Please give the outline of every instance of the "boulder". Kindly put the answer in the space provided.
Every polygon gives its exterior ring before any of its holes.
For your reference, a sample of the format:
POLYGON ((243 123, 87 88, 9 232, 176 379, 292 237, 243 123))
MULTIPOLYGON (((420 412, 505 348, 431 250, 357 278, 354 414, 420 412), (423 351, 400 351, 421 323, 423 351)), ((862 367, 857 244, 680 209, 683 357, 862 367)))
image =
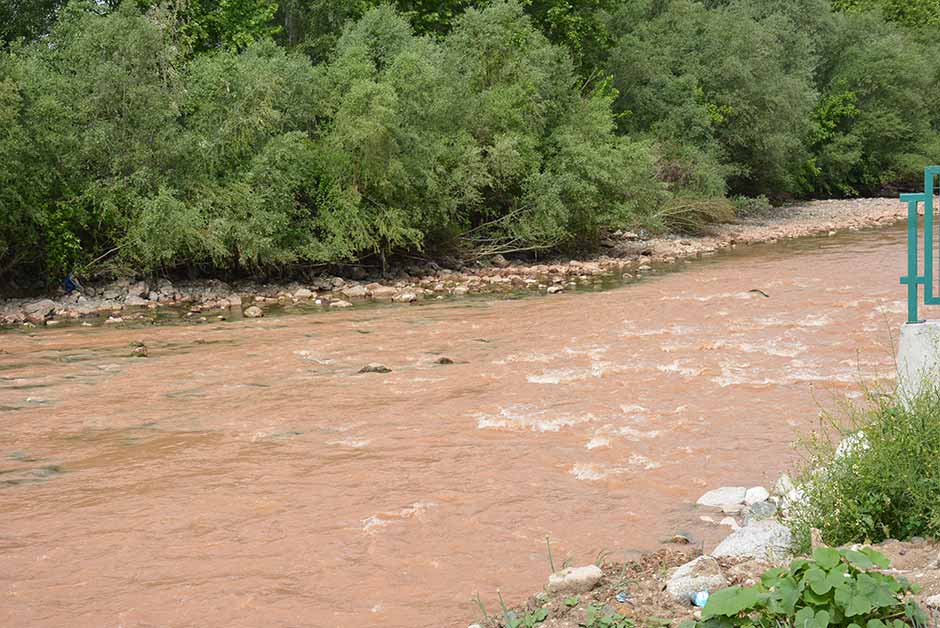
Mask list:
POLYGON ((230 308, 233 307, 241 307, 242 303, 241 297, 237 294, 230 294, 226 300, 230 308))
POLYGON ((792 550, 793 539, 789 528, 773 520, 764 520, 753 523, 734 532, 718 545, 712 553, 715 558, 753 558, 774 561, 783 560, 789 556, 792 550))
POLYGON ((393 299, 394 302, 399 303, 412 303, 418 300, 417 295, 413 292, 403 292, 396 295, 393 299))
POLYGON ((142 281, 128 285, 128 296, 131 296, 141 298, 145 298, 149 293, 149 287, 147 283, 142 281))
POLYGON ((547 291, 548 294, 555 294, 563 292, 563 287, 555 285, 548 288, 547 291))
POLYGON ((764 501, 753 504, 744 510, 744 520, 745 526, 749 525, 754 522, 772 518, 777 513, 777 506, 771 501, 764 501))
POLYGON ((42 300, 30 303, 23 306, 23 310, 27 316, 35 314, 38 314, 44 317, 54 312, 56 305, 51 299, 43 299, 42 300))
POLYGON ((352 307, 352 303, 342 300, 338 300, 330 302, 329 306, 335 308, 343 308, 352 307))
POLYGON ((398 294, 398 290, 396 288, 376 283, 373 283, 366 286, 367 289, 372 298, 379 299, 392 299, 398 294))
POLYGON ((353 285, 342 289, 340 292, 347 298, 359 298, 367 296, 367 291, 365 287, 361 285, 353 285))
POLYGON ((139 307, 148 305, 149 301, 137 295, 133 294, 129 294, 125 299, 124 304, 130 307, 139 307))
POLYGON ((590 565, 579 567, 570 567, 550 575, 546 589, 549 593, 564 594, 578 594, 585 593, 593 589, 599 582, 603 574, 601 569, 595 565, 590 565))
POLYGON ((770 497, 770 493, 763 487, 757 486, 759 487, 753 487, 747 490, 744 499, 744 503, 748 506, 765 501, 770 497))
POLYGON ((727 507, 743 504, 747 490, 747 487, 722 487, 717 489, 710 491, 700 497, 696 502, 698 505, 725 509, 727 507))
POLYGON ((316 294, 308 288, 300 288, 293 293, 293 297, 297 299, 307 299, 312 298, 316 294))
POLYGON ((728 583, 717 561, 709 556, 701 556, 676 568, 670 574, 666 586, 666 591, 675 599, 681 602, 690 603, 694 594, 701 591, 707 591, 711 592, 726 586, 728 583))
POLYGON ((243 315, 248 318, 259 318, 264 316, 263 311, 257 306, 254 305, 247 308, 243 311, 243 315))

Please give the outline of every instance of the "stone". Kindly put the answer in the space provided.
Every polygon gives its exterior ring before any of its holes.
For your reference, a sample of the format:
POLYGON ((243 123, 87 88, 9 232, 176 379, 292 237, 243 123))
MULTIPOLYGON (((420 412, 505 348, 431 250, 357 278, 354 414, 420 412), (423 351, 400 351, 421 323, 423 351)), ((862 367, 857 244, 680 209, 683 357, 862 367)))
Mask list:
POLYGON ((367 296, 367 291, 365 286, 359 285, 352 285, 354 286, 349 286, 340 290, 341 294, 348 298, 361 298, 367 296))
POLYGON ((504 268, 510 265, 510 264, 502 254, 496 254, 490 258, 491 263, 499 268, 504 268))
POLYGON ((23 308, 26 318, 32 322, 41 322, 55 311, 56 304, 51 299, 42 299, 42 300, 26 304, 23 308))
POLYGON ((390 286, 386 286, 378 283, 375 283, 365 286, 372 298, 379 299, 393 299, 398 293, 398 289, 390 286))
POLYGON ((342 300, 338 300, 330 302, 329 306, 335 308, 343 308, 352 307, 352 303, 342 300))
POLYGON ((333 277, 329 280, 332 288, 340 288, 346 284, 345 280, 339 277, 333 277))
POLYGON ((550 593, 578 594, 585 593, 593 589, 599 582, 603 574, 601 569, 596 565, 590 565, 579 567, 570 567, 550 575, 546 589, 550 593))
POLYGON ((138 307, 147 306, 149 303, 149 301, 139 296, 133 294, 129 294, 125 299, 124 304, 130 307, 138 307))
POLYGON ((783 560, 789 556, 792 550, 793 541, 790 529, 774 520, 764 520, 753 523, 734 532, 720 543, 711 554, 717 558, 752 558, 773 561, 783 560))
POLYGON ((379 363, 371 363, 361 368, 358 372, 361 373, 387 373, 391 372, 391 369, 384 365, 379 363))
POLYGON ((123 323, 123 318, 119 317, 109 316, 105 321, 106 324, 114 324, 123 323))
POLYGON ((127 290, 128 294, 128 297, 132 297, 145 298, 149 293, 149 287, 147 283, 143 281, 141 281, 129 285, 127 290))
POLYGON ((131 352, 131 356, 134 357, 145 358, 149 356, 148 350, 146 346, 141 345, 141 346, 134 346, 131 352))
POLYGON ((729 515, 736 515, 741 514, 746 507, 744 504, 726 504, 721 507, 722 513, 729 515))
POLYGON ((62 321, 56 320, 49 320, 45 322, 46 327, 51 327, 59 325, 62 321))
POLYGON ((700 591, 713 591, 725 587, 728 583, 717 561, 709 556, 701 556, 676 568, 670 574, 666 586, 667 593, 679 602, 690 603, 694 594, 700 591))
POLYGON ((730 527, 732 530, 736 530, 741 529, 736 519, 732 517, 724 517, 719 523, 719 525, 724 526, 730 527))
POLYGON ((416 294, 412 292, 403 292, 396 295, 393 299, 394 302, 399 303, 411 303, 416 302, 418 298, 416 294))
POLYGON ((560 286, 555 285, 548 287, 547 292, 549 294, 555 294, 560 293, 564 291, 564 288, 560 286))
POLYGON ((749 525, 754 522, 772 518, 777 513, 777 506, 770 500, 756 503, 750 506, 744 510, 744 522, 745 526, 749 525))
POLYGON ((300 288, 293 293, 293 297, 299 299, 307 299, 312 298, 316 294, 308 288, 300 288))
POLYGON ((770 493, 763 487, 757 486, 758 487, 753 487, 747 490, 745 494, 744 501, 745 505, 750 506, 760 502, 766 501, 770 497, 770 493))
POLYGON ((788 474, 784 473, 778 479, 774 486, 773 495, 783 498, 796 488, 788 474))
POLYGON ((250 306, 243 311, 243 315, 248 318, 259 318, 264 316, 264 314, 260 307, 252 305, 254 306, 250 306))
POLYGON ((927 597, 924 601, 925 606, 932 609, 940 609, 940 594, 927 597))
POLYGON ((460 296, 465 295, 469 292, 469 287, 460 285, 455 287, 454 287, 452 291, 454 295, 460 296))
POLYGON ((722 487, 708 492, 701 496, 696 502, 698 505, 711 507, 722 508, 739 504, 743 504, 747 490, 747 487, 722 487))
POLYGON ((443 365, 448 365, 455 364, 453 360, 447 357, 439 357, 435 362, 436 364, 443 365))

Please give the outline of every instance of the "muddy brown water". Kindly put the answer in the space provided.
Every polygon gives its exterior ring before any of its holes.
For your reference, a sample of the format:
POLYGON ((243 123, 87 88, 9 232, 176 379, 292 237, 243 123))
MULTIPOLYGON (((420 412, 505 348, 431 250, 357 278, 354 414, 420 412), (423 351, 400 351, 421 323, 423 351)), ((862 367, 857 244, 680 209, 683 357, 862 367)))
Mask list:
POLYGON ((691 506, 704 490, 725 484, 769 485, 798 455, 789 446, 798 430, 812 427, 820 407, 857 392, 859 379, 892 376, 891 335, 903 320, 904 231, 891 229, 752 249, 685 265, 685 270, 609 291, 516 300, 467 300, 416 307, 369 309, 151 329, 73 328, 0 336, 0 625, 56 627, 156 626, 251 627, 465 626, 476 617, 475 592, 494 611, 497 589, 516 602, 540 588, 549 573, 544 537, 551 536, 555 562, 590 563, 604 549, 617 558, 656 548, 662 539, 681 529, 710 545, 722 534, 691 506), (145 340, 150 358, 130 358, 129 342, 145 340), (388 374, 355 374, 369 361, 392 368, 388 374))

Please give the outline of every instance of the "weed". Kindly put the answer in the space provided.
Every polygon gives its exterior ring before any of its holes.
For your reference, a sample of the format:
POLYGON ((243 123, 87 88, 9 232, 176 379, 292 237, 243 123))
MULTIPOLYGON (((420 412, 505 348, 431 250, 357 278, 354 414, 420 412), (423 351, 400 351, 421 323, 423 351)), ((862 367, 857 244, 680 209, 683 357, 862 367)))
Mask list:
POLYGON ((772 568, 763 573, 759 584, 752 587, 735 586, 719 590, 712 594, 702 612, 702 622, 685 621, 680 628, 731 628, 737 626, 799 626, 803 628, 825 628, 829 626, 880 628, 900 628, 925 625, 927 616, 908 595, 917 592, 917 587, 904 580, 874 570, 890 567, 887 557, 870 548, 855 551, 820 547, 814 551, 811 559, 796 559, 786 568, 772 568))

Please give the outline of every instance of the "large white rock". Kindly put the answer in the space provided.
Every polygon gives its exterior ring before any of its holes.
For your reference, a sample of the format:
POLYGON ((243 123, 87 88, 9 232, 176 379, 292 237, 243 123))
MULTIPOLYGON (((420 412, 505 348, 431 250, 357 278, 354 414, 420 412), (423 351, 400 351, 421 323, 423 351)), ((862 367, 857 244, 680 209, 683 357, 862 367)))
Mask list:
POLYGON ((603 575, 601 569, 595 565, 590 565, 581 567, 567 568, 550 576, 547 587, 549 593, 565 593, 576 594, 588 592, 595 587, 603 575))
POLYGON ((785 526, 774 520, 763 520, 751 524, 734 532, 718 545, 713 551, 711 555, 717 558, 725 557, 734 558, 752 558, 772 561, 783 560, 791 554, 793 541, 790 530, 785 526))
POLYGON ((709 556, 701 556, 676 568, 670 574, 666 587, 667 592, 675 599, 682 602, 690 603, 694 594, 701 591, 713 591, 726 586, 728 583, 717 561, 709 556))
POLYGON ((703 506, 723 508, 740 504, 743 504, 747 490, 747 487, 721 487, 721 488, 710 491, 700 497, 696 503, 703 506))
POLYGON ((758 486, 748 489, 745 495, 744 502, 747 506, 750 506, 768 499, 770 495, 768 491, 763 487, 758 486))

